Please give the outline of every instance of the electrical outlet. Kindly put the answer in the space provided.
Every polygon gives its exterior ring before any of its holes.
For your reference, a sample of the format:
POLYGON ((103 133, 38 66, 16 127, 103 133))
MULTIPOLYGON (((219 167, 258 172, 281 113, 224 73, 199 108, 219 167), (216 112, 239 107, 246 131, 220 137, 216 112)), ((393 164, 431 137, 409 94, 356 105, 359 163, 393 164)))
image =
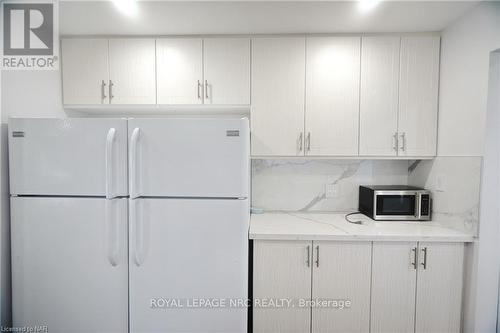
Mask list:
POLYGON ((444 191, 444 189, 446 186, 447 181, 446 179, 446 175, 442 174, 438 174, 436 178, 436 191, 444 191))
POLYGON ((328 198, 334 198, 338 196, 338 190, 339 192, 338 185, 334 184, 326 184, 325 187, 325 197, 328 198))

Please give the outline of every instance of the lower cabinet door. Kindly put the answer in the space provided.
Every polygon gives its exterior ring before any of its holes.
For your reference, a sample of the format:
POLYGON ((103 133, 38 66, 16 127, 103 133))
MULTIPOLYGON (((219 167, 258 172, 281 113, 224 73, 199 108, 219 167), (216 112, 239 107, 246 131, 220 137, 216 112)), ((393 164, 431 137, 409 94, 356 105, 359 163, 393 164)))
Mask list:
POLYGON ((312 311, 312 333, 355 332, 369 332, 370 302, 371 250, 371 242, 344 242, 314 241, 313 246, 313 260, 312 297, 313 304, 312 311))
POLYGON ((417 254, 417 242, 373 242, 372 271, 371 310, 371 326, 370 331, 373 333, 384 333, 388 332, 401 333, 413 333, 414 329, 415 300, 416 284, 417 254))
POLYGON ((305 333, 310 331, 310 321, 311 309, 309 304, 300 304, 305 301, 310 301, 311 293, 311 265, 312 241, 278 241, 256 240, 254 244, 253 259, 253 296, 254 300, 253 317, 253 333, 260 333, 268 332, 273 333, 283 332, 290 333, 305 333), (269 302, 275 302, 274 306, 269 302))
POLYGON ((464 243, 419 243, 419 263, 417 277, 416 310, 416 315, 415 332, 438 332, 442 333, 449 332, 460 332, 463 274, 463 267, 464 247, 464 243))

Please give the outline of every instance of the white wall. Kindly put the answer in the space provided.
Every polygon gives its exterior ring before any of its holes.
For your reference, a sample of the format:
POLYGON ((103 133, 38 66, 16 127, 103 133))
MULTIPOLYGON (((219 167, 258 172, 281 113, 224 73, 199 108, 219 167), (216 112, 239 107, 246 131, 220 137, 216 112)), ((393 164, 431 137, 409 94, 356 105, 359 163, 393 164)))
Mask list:
MULTIPOLYGON (((487 121, 490 126, 495 117, 487 119, 490 63, 490 52, 500 47, 500 2, 484 2, 451 25, 442 32, 439 119, 438 156, 482 156, 485 151, 487 121)), ((494 179, 490 177, 482 178, 482 185, 479 232, 479 242, 467 247, 466 287, 464 291, 464 332, 492 332, 496 331, 499 252, 498 226, 500 222, 490 210, 498 207, 498 202, 491 196, 494 179)), ((484 172, 499 172, 491 163, 495 161, 490 155, 485 157, 484 172)), ((498 96, 498 88, 490 90, 490 96, 498 96)), ((489 143, 499 140, 493 134, 488 137, 489 143)), ((489 146, 487 151, 491 152, 493 148, 489 146)), ((496 130, 500 130, 500 125, 496 130)))
POLYGON ((26 70, 24 71, 3 71, 2 76, 2 123, 6 123, 9 116, 24 117, 66 117, 62 105, 60 75, 60 71, 34 71, 26 70))
POLYGON ((500 179, 499 175, 500 163, 500 50, 491 55, 491 60, 489 85, 485 151, 483 171, 480 214, 481 212, 481 223, 479 237, 479 243, 474 245, 475 262, 477 266, 477 273, 472 278, 477 289, 473 290, 475 297, 471 303, 475 305, 474 316, 474 325, 468 323, 470 332, 492 332, 496 330, 497 318, 500 246, 500 208, 498 204, 500 197, 500 179))
POLYGON ((482 156, 484 147, 484 136, 488 85, 489 53, 500 46, 500 2, 481 4, 442 32, 441 49, 441 62, 439 108, 438 156, 482 156))

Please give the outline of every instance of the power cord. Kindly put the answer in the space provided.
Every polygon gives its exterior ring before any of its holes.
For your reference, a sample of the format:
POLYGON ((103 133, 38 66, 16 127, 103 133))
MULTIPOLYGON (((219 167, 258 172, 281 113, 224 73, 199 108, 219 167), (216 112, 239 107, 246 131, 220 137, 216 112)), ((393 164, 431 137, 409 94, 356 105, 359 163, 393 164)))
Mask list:
POLYGON ((362 213, 358 211, 356 212, 349 213, 345 215, 345 220, 350 223, 354 224, 358 224, 359 225, 363 224, 363 221, 359 220, 355 221, 350 220, 348 217, 352 215, 360 214, 362 213))

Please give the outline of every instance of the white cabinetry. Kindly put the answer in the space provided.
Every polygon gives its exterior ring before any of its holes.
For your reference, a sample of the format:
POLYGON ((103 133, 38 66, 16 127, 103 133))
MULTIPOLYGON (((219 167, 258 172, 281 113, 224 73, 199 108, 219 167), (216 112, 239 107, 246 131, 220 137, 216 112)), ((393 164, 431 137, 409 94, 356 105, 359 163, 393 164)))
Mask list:
POLYGON ((403 37, 363 37, 362 45, 360 112, 360 156, 376 156, 431 157, 436 155, 437 121, 439 66, 439 56, 440 40, 439 36, 407 36, 403 37))
POLYGON ((108 56, 108 39, 94 39, 70 38, 61 40, 62 66, 63 94, 64 104, 71 105, 83 104, 90 105, 109 104, 107 85, 109 81, 108 56))
POLYGON ((205 104, 224 105, 250 105, 250 39, 246 38, 207 38, 203 40, 204 48, 204 64, 205 104))
POLYGON ((163 38, 156 41, 157 81, 157 98, 158 104, 203 104, 203 93, 202 89, 203 75, 202 39, 194 38, 163 38))
POLYGON ((312 308, 312 332, 318 333, 323 332, 368 332, 370 315, 370 281, 371 259, 371 242, 347 242, 313 241, 314 253, 312 280, 312 300, 336 300, 349 301, 351 306, 343 308, 317 307, 312 308))
MULTIPOLYGON (((300 299, 311 300, 311 259, 312 241, 255 241, 253 255, 254 259, 253 290, 254 300, 285 299, 292 299, 296 301, 300 299)), ((310 328, 310 321, 311 309, 307 307, 289 307, 283 308, 254 306, 253 313, 253 332, 257 333, 294 332, 299 333, 308 332, 310 328)))
POLYGON ((399 155, 406 156, 436 156, 438 95, 439 65, 440 37, 436 36, 418 36, 416 37, 403 37, 401 41, 401 59, 399 101, 399 126, 400 144, 399 155))
POLYGON ((306 110, 305 115, 306 155, 322 155, 333 156, 337 155, 352 156, 358 154, 359 97, 360 63, 360 37, 315 37, 306 39, 306 110))
POLYGON ((295 307, 253 307, 253 333, 270 332, 393 332, 409 333, 442 332, 460 332, 464 249, 464 243, 329 241, 255 240, 253 258, 253 289, 254 303, 263 299, 286 299, 294 302, 295 307), (344 309, 318 306, 298 306, 300 300, 306 301, 311 300, 312 304, 327 300, 350 301, 349 306, 344 309))
POLYGON ((285 156, 298 156, 303 155, 304 143, 304 103, 305 81, 305 37, 277 37, 275 38, 254 38, 252 45, 252 86, 251 90, 252 96, 251 120, 252 140, 252 155, 285 156))
POLYGON ((162 38, 157 40, 157 60, 158 104, 189 105, 200 104, 223 105, 250 105, 250 38, 162 38))
POLYGON ((374 242, 373 247, 371 325, 371 332, 459 332, 461 319, 461 304, 464 248, 462 243, 410 243, 374 242))
POLYGON ((155 39, 109 39, 109 66, 110 80, 109 99, 111 104, 156 104, 155 64, 155 39))
POLYGON ((398 83, 399 71, 400 37, 374 37, 363 37, 362 41, 360 101, 360 135, 359 154, 363 156, 396 156, 398 151, 397 144, 398 106, 398 83))
POLYGON ((463 267, 464 247, 462 243, 421 243, 419 245, 419 264, 417 277, 416 314, 415 333, 435 332, 460 332, 463 276, 463 267))
POLYGON ((128 38, 114 39, 88 39, 83 38, 74 39, 62 39, 62 62, 63 94, 64 104, 71 105, 80 104, 84 105, 107 104, 156 104, 155 79, 155 39, 132 39, 128 38))
POLYGON ((275 308, 265 308, 253 307, 253 323, 254 333, 269 332, 310 332, 312 326, 312 332, 367 332, 369 327, 371 242, 326 242, 298 241, 263 241, 254 241, 254 265, 253 284, 254 300, 267 299, 290 299, 295 307, 275 308), (350 301, 351 306, 341 308, 333 305, 321 308, 312 307, 307 304, 299 305, 303 302, 310 300, 316 301, 327 300, 350 301))

